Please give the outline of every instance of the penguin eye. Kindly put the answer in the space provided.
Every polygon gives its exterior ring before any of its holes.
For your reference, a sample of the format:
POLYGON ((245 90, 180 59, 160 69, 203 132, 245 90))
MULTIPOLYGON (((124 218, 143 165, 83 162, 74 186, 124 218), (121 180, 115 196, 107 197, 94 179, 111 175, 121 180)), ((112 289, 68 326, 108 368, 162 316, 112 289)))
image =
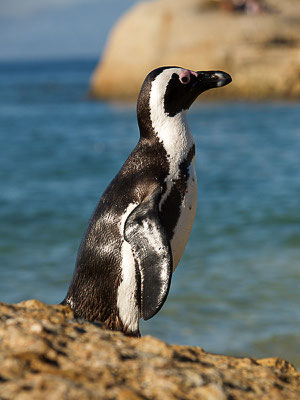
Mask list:
POLYGON ((184 77, 180 77, 179 79, 182 84, 186 84, 189 83, 190 79, 188 76, 182 76, 184 77))

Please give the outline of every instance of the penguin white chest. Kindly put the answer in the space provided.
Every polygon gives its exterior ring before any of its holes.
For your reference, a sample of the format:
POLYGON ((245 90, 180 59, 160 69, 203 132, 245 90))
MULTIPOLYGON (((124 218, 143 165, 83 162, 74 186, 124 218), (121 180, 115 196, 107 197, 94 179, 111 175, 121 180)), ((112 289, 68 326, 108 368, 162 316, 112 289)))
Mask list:
POLYGON ((192 228, 196 212, 197 204, 197 179, 195 171, 194 162, 194 158, 189 167, 188 174, 189 174, 185 194, 179 208, 179 216, 176 224, 174 230, 174 234, 170 242, 171 246, 172 253, 173 259, 173 272, 178 264, 181 258, 189 238, 192 228))

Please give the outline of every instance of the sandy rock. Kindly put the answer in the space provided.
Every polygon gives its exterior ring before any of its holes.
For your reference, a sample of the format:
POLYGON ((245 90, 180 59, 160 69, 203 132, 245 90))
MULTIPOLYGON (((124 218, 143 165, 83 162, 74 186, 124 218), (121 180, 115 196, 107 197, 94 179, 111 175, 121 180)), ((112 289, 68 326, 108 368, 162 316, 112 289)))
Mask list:
POLYGON ((160 65, 177 65, 196 70, 221 69, 231 73, 234 83, 223 89, 205 93, 205 97, 253 99, 300 99, 300 8, 297 0, 269 0, 270 12, 253 15, 226 12, 219 7, 212 7, 207 4, 218 4, 218 1, 196 0, 154 0, 156 1, 139 2, 122 17, 114 28, 110 36, 104 53, 91 79, 91 94, 95 97, 114 99, 135 98, 147 73, 160 65))
POLYGON ((123 400, 168 399, 198 399, 205 400, 246 399, 295 400, 300 398, 300 375, 291 364, 286 361, 276 358, 257 360, 246 358, 237 358, 205 353, 200 347, 169 345, 159 340, 149 336, 138 339, 129 338, 120 333, 105 330, 98 324, 75 319, 71 310, 64 306, 50 306, 35 300, 29 300, 15 305, 0 303, 0 398, 17 400, 48 399, 112 399, 123 400))

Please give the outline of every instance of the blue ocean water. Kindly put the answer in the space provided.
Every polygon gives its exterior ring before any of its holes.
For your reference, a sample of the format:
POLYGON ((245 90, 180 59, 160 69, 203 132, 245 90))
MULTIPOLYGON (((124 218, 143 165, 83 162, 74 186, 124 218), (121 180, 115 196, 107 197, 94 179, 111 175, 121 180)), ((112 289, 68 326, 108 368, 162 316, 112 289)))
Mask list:
MULTIPOLYGON (((199 184, 197 213, 191 237, 181 262, 174 274, 170 294, 163 308, 157 316, 141 324, 142 334, 151 334, 170 343, 199 345, 207 351, 236 355, 249 355, 259 357, 280 356, 300 366, 300 103, 209 103, 201 102, 194 105, 190 112, 190 125, 196 141, 196 165, 199 184)), ((13 302, 34 298, 50 303, 60 302, 65 296, 73 271, 78 246, 89 218, 101 194, 120 167, 139 139, 134 105, 114 104, 93 101, 88 98, 88 82, 96 60, 73 60, 72 61, 7 63, 0 64, 0 218, 1 222, 0 263, 0 301, 13 302)))

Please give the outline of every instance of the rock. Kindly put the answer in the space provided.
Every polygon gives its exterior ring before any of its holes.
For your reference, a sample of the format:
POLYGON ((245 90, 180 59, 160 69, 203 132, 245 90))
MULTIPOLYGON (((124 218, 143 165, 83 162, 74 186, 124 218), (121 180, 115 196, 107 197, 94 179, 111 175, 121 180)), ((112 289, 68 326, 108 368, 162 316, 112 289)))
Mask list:
POLYGON ((169 345, 159 340, 149 336, 138 339, 129 338, 120 333, 105 330, 97 323, 90 323, 83 320, 75 320, 73 313, 67 306, 53 306, 44 304, 36 300, 30 300, 15 305, 0 303, 0 398, 18 400, 47 399, 110 399, 125 400, 158 399, 198 399, 209 400, 242 399, 287 400, 300 398, 300 375, 289 362, 275 358, 259 360, 247 358, 238 358, 206 353, 200 347, 169 345))
POLYGON ((156 0, 149 2, 139 2, 121 18, 112 31, 103 55, 91 79, 91 96, 109 99, 124 99, 135 98, 147 73, 160 65, 177 65, 196 70, 221 69, 230 73, 233 78, 233 83, 221 91, 208 91, 203 97, 207 98, 270 99, 300 99, 300 9, 296 0, 268 0, 270 11, 254 15, 227 12, 220 7, 208 5, 221 3, 216 0, 156 0))

